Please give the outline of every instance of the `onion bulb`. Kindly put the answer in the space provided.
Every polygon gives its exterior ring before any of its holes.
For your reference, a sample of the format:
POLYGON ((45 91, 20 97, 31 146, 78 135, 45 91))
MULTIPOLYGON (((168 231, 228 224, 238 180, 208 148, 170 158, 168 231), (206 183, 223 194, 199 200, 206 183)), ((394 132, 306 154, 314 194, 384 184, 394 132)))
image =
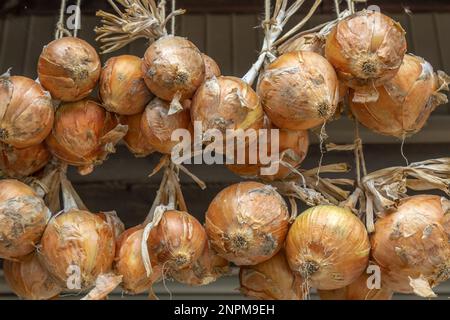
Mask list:
POLYGON ((339 85, 335 71, 329 62, 319 54, 308 51, 297 51, 282 55, 266 68, 258 85, 258 89, 265 112, 273 123, 280 128, 294 130, 307 130, 321 125, 333 116, 336 110, 339 99, 339 85))
POLYGON ((6 180, 0 180, 0 257, 7 259, 19 258, 33 252, 43 233, 51 214, 49 210, 45 205, 43 200, 36 195, 32 188, 16 180, 6 180))
POLYGON ((0 142, 0 170, 9 177, 16 178, 26 177, 35 173, 44 167, 50 161, 50 154, 44 143, 22 149, 18 149, 0 142))
POLYGON ((407 46, 405 32, 400 25, 387 16, 378 12, 363 10, 340 21, 327 37, 325 52, 327 58, 337 71, 339 78, 348 86, 357 90, 357 95, 353 97, 353 101, 366 102, 378 100, 375 88, 395 76, 402 62, 407 46))
POLYGON ((450 276, 450 253, 449 232, 445 228, 445 217, 448 213, 449 208, 439 196, 425 195, 418 195, 401 200, 397 206, 384 212, 382 217, 375 223, 375 232, 371 238, 372 248, 372 256, 376 264, 380 266, 382 273, 382 280, 385 285, 395 291, 405 293, 414 293, 428 297, 434 296, 431 288, 447 280, 450 276))
MULTIPOLYGON (((441 101, 435 98, 439 96, 437 83, 438 82, 437 75, 433 73, 433 69, 431 65, 420 57, 410 55, 406 55, 398 72, 393 78, 377 89, 379 94, 379 99, 375 102, 361 103, 357 103, 350 101, 351 110, 355 117, 365 126, 378 133, 392 136, 400 138, 414 134, 423 128, 430 115, 438 104, 447 100, 441 101)), ((351 97, 355 96, 353 91, 351 97)))
POLYGON ((54 121, 54 110, 51 99, 48 93, 44 91, 38 83, 31 79, 20 76, 14 76, 10 77, 8 73, 0 77, 0 141, 10 145, 16 148, 25 148, 42 143, 50 132, 54 121))
POLYGON ((99 84, 99 93, 104 106, 108 111, 123 115, 132 115, 142 113, 147 103, 151 100, 152 96, 143 79, 142 70, 142 60, 138 57, 130 55, 121 55, 123 56, 113 57, 107 61, 102 71, 99 84))
POLYGON ((14 293, 21 298, 29 300, 49 300, 59 295, 62 290, 61 286, 57 283, 43 266, 42 266, 36 253, 32 253, 16 261, 10 261, 6 260, 3 265, 4 275, 6 282, 14 293))
POLYGON ((107 273, 112 268, 115 252, 114 232, 111 226, 101 216, 93 214, 89 212, 75 209, 72 209, 54 217, 50 220, 41 240, 41 244, 39 252, 41 261, 46 268, 56 279, 65 284, 71 290, 77 289, 82 290, 87 289, 94 285, 97 278, 100 274, 107 273), (69 287, 72 285, 79 285, 79 287, 69 287))
POLYGON ((286 255, 291 269, 303 279, 308 286, 323 290, 331 290, 345 287, 355 281, 367 267, 369 259, 370 244, 367 232, 362 222, 348 209, 334 206, 325 205, 311 208, 307 210, 298 217, 290 229, 286 241, 286 255))
POLYGON ((98 104, 91 100, 86 99, 81 101, 70 103, 65 103, 60 106, 56 113, 55 124, 52 132, 47 139, 47 144, 52 154, 68 164, 78 167, 79 172, 84 175, 91 173, 95 165, 99 165, 106 159, 108 154, 114 152, 114 146, 126 133, 126 126, 119 125, 116 116, 108 112, 98 104))
POLYGON ((205 54, 202 54, 205 66, 205 79, 209 79, 214 77, 218 77, 221 76, 221 72, 220 68, 216 62, 216 61, 212 59, 212 58, 205 54))
POLYGON ((301 284, 290 269, 283 250, 282 250, 273 257, 268 260, 253 266, 241 266, 239 274, 240 286, 240 292, 248 297, 263 300, 302 300, 303 296, 301 288, 301 284))
POLYGON ((283 245, 288 230, 289 216, 286 204, 282 197, 270 186, 255 182, 244 182, 227 187, 218 194, 211 203, 206 214, 206 222, 205 227, 213 249, 221 256, 237 265, 254 265, 269 259, 277 253, 283 245))
POLYGON ((143 112, 138 114, 129 116, 120 116, 120 123, 124 125, 128 126, 128 131, 124 139, 125 144, 131 153, 132 153, 137 157, 145 157, 151 154, 155 151, 150 145, 145 137, 141 128, 141 124, 144 113, 143 112))
POLYGON ((325 52, 325 39, 320 35, 316 33, 309 33, 295 39, 287 42, 281 45, 277 50, 280 55, 291 52, 300 51, 311 51, 319 54, 324 56, 325 52))
POLYGON ((195 92, 205 79, 205 64, 201 53, 195 45, 187 39, 175 36, 166 36, 152 43, 145 53, 142 66, 145 82, 153 94, 166 101, 172 101, 175 97, 180 101, 192 98, 195 92))
POLYGON ((44 48, 39 58, 38 65, 38 70, 39 80, 43 87, 50 92, 54 99, 69 102, 78 101, 88 96, 96 86, 101 72, 101 64, 99 56, 93 47, 85 41, 81 39, 73 37, 65 37, 53 41, 44 48))

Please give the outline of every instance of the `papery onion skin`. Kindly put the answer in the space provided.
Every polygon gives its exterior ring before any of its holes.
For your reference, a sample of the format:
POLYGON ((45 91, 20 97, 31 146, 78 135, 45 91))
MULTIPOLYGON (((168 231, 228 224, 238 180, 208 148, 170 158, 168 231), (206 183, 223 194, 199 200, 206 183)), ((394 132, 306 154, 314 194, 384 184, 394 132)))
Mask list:
POLYGON ((61 286, 51 276, 46 269, 42 266, 36 253, 32 253, 29 255, 24 257, 17 261, 4 261, 3 268, 5 280, 13 292, 22 299, 33 300, 49 300, 59 295, 62 290, 61 286))
POLYGON ((100 274, 110 271, 115 255, 115 248, 114 233, 110 225, 101 216, 85 211, 73 209, 56 216, 51 219, 42 237, 39 253, 40 260, 49 272, 59 281, 67 286, 73 272, 79 271, 79 277, 81 289, 87 289, 94 285, 97 278, 100 274))
POLYGON ((290 229, 286 241, 286 255, 291 269, 305 280, 308 286, 323 290, 331 290, 344 287, 355 281, 367 267, 369 260, 370 243, 367 232, 363 224, 349 209, 325 205, 311 208, 307 210, 298 217, 290 229))
POLYGON ((206 214, 206 222, 205 226, 212 248, 221 256, 237 265, 254 265, 269 259, 279 251, 283 244, 288 230, 289 216, 286 204, 282 197, 272 187, 256 182, 243 182, 228 187, 220 192, 211 203, 206 214))
POLYGON ((9 177, 14 178, 20 178, 30 176, 43 168, 49 161, 51 156, 44 143, 39 144, 22 149, 18 149, 0 142, 0 170, 9 177))
POLYGON ((72 37, 65 37, 53 41, 44 48, 39 58, 38 65, 38 70, 39 80, 43 87, 50 92, 54 99, 69 102, 77 101, 85 98, 92 92, 96 85, 100 76, 101 70, 101 64, 99 56, 93 47, 85 41, 81 39, 72 37))
POLYGON ((354 89, 364 91, 381 85, 388 80, 395 76, 401 64, 406 51, 407 45, 405 36, 405 32, 400 25, 382 13, 371 11, 363 10, 340 21, 328 36, 325 48, 325 53, 327 58, 337 71, 339 77, 345 84, 354 89))
POLYGON ((42 199, 36 195, 32 188, 16 180, 6 180, 0 180, 0 234, 2 235, 0 241, 0 257, 7 259, 19 258, 33 252, 43 233, 51 214, 49 210, 42 199))
POLYGON ((141 128, 141 124, 144 112, 138 114, 129 116, 120 116, 120 123, 128 126, 128 130, 127 134, 123 139, 129 151, 139 158, 141 157, 145 157, 151 154, 155 151, 153 147, 148 143, 143 132, 141 128))
POLYGON ((372 249, 372 256, 375 263, 381 267, 383 284, 397 292, 410 293, 414 291, 409 279, 416 279, 423 276, 432 288, 450 277, 450 247, 448 230, 445 229, 445 220, 446 210, 440 197, 429 195, 419 195, 400 200, 396 208, 386 210, 382 217, 378 219, 375 225, 375 231, 371 237, 372 249))
POLYGON ((251 298, 255 298, 261 300, 303 300, 303 295, 301 289, 301 283, 298 281, 289 267, 283 249, 273 257, 268 260, 253 266, 241 266, 239 274, 240 284, 240 292, 246 296, 251 298))
POLYGON ((20 76, 12 76, 4 75, 0 80, 0 105, 2 112, 0 122, 0 141, 18 148, 25 148, 42 143, 50 132, 54 121, 54 110, 50 95, 42 89, 38 83, 31 79, 20 76))
POLYGON ((422 129, 425 125, 430 115, 437 106, 434 102, 433 95, 438 88, 436 86, 436 78, 431 65, 420 57, 410 55, 406 55, 400 68, 396 76, 377 89, 379 93, 379 98, 376 102, 358 103, 353 102, 352 98, 355 92, 351 91, 350 104, 353 115, 365 126, 374 131, 380 134, 392 136, 402 139, 403 137, 412 135, 422 129))
POLYGON ((99 84, 99 93, 104 106, 108 111, 123 115, 132 115, 142 113, 146 106, 153 96, 147 87, 143 79, 142 68, 142 60, 138 57, 130 55, 121 55, 123 56, 113 57, 107 61, 102 71, 99 84))
POLYGON ((205 79, 205 64, 201 53, 193 43, 186 39, 175 36, 166 36, 152 43, 145 53, 142 66, 142 70, 145 82, 153 94, 166 101, 172 101, 177 94, 180 94, 179 101, 192 98, 195 92, 205 79))
POLYGON ((169 115, 170 103, 169 103, 158 98, 155 98, 149 103, 144 112, 141 121, 141 129, 147 144, 151 146, 155 150, 163 154, 171 154, 173 147, 179 143, 179 141, 172 141, 172 133, 178 129, 182 129, 191 130, 191 124, 189 111, 184 109, 174 114, 169 115))
POLYGON ((281 45, 277 50, 280 55, 291 52, 300 51, 310 51, 315 52, 323 56, 324 56, 325 52, 325 39, 317 33, 309 33, 281 45))
POLYGON ((214 60, 209 56, 205 54, 202 53, 203 61, 204 59, 205 69, 205 80, 213 77, 217 77, 221 76, 221 72, 220 68, 215 60, 214 60))
POLYGON ((267 66, 260 80, 257 91, 260 96, 264 110, 272 122, 279 128, 294 130, 307 130, 321 125, 334 115, 339 99, 339 88, 337 76, 331 64, 323 57, 315 52, 305 51, 297 51, 284 54, 267 66))

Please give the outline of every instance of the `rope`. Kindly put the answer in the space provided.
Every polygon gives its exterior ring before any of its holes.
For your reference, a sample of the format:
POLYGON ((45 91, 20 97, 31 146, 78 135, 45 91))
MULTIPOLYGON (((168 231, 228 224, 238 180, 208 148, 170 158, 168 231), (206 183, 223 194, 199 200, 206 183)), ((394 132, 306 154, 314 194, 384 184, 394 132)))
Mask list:
POLYGON ((337 16, 338 20, 340 16, 340 0, 334 0, 335 5, 335 9, 337 16))
POLYGON ((66 0, 61 0, 61 4, 60 11, 59 19, 56 26, 55 39, 59 39, 63 37, 64 33, 64 16, 66 5, 66 0))
MULTIPOLYGON (((176 31, 176 18, 175 14, 172 18, 171 23, 171 27, 172 35, 175 35, 176 31)), ((176 11, 176 0, 172 0, 172 13, 176 11)))
POLYGON ((75 16, 76 25, 73 36, 76 37, 77 37, 79 28, 81 28, 81 25, 78 24, 81 18, 80 19, 81 11, 81 0, 77 0, 76 8, 76 18, 75 16))

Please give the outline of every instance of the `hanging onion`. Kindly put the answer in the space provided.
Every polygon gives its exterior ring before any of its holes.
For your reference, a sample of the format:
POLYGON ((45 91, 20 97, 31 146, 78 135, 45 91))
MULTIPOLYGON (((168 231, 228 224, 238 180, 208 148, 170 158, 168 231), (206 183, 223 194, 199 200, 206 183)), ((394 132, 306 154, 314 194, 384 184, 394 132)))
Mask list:
POLYGON ((241 266, 239 275, 240 283, 240 289, 241 293, 248 297, 263 300, 303 300, 303 295, 301 289, 301 284, 290 269, 283 250, 282 250, 273 257, 268 260, 253 266, 241 266))
POLYGON ((107 157, 109 153, 115 152, 114 145, 125 136, 127 130, 126 126, 119 125, 116 116, 108 112, 94 101, 86 99, 78 102, 61 104, 56 113, 55 123, 52 134, 47 138, 47 144, 52 154, 61 160, 73 166, 77 166, 80 173, 84 175, 91 173, 95 165, 101 164, 107 157))
POLYGON ((291 268, 295 272, 305 280, 308 286, 323 290, 331 290, 345 287, 355 281, 362 273, 368 265, 370 246, 367 232, 363 224, 349 209, 332 206, 317 206, 307 210, 298 217, 289 231, 286 241, 286 255, 291 268))
MULTIPOLYGON (((439 92, 439 79, 438 75, 433 73, 433 69, 431 65, 420 57, 410 55, 406 55, 400 68, 396 76, 377 89, 379 94, 379 98, 376 102, 360 103, 350 102, 352 112, 361 123, 375 132, 400 138, 416 133, 423 128, 430 115, 439 104, 447 102, 447 98, 439 92)), ((355 96, 353 91, 351 97, 355 96)))
POLYGON ((446 201, 437 196, 425 195, 420 195, 401 200, 395 208, 387 210, 375 225, 375 232, 371 238, 372 248, 372 256, 375 263, 381 267, 382 273, 382 280, 385 285, 395 291, 405 293, 414 293, 428 297, 434 296, 431 288, 447 280, 450 276, 450 254, 449 231, 445 226, 445 216, 450 208, 446 201))
POLYGON ((115 249, 114 232, 110 225, 101 216, 90 213, 90 212, 73 209, 56 216, 51 219, 41 239, 41 246, 39 252, 41 261, 46 268, 57 280, 67 285, 75 284, 79 281, 80 288, 67 288, 81 290, 86 289, 94 285, 96 280, 99 275, 110 271, 114 259, 115 249))
POLYGON ((297 51, 282 55, 266 68, 259 82, 258 89, 264 109, 271 121, 279 128, 295 130, 304 130, 316 127, 324 123, 334 115, 339 99, 339 87, 336 74, 330 63, 323 57, 316 53, 308 51, 297 51))
POLYGON ((226 188, 219 193, 211 203, 206 214, 206 222, 205 227, 213 249, 226 259, 238 265, 254 265, 269 259, 279 251, 283 244, 287 233, 289 216, 286 204, 281 196, 272 187, 256 182, 243 182, 226 188))
POLYGON ((54 110, 51 99, 48 93, 44 91, 38 83, 31 79, 20 76, 14 76, 10 77, 8 73, 0 77, 0 141, 18 148, 25 148, 42 143, 50 132, 54 121, 54 110))
POLYGON ((216 62, 216 61, 212 59, 212 58, 205 54, 202 54, 203 59, 205 66, 205 79, 210 79, 214 77, 218 77, 221 76, 221 72, 220 68, 216 62))
POLYGON ((141 124, 144 113, 143 112, 138 114, 129 116, 120 116, 120 123, 124 125, 128 126, 128 131, 126 135, 123 139, 128 149, 132 153, 137 157, 145 157, 151 154, 155 151, 150 145, 145 137, 141 128, 141 124))
POLYGON ((16 180, 0 180, 0 257, 7 259, 18 258, 29 254, 33 252, 43 233, 51 214, 49 210, 45 205, 43 200, 36 195, 32 188, 16 180))
POLYGON ((59 295, 62 290, 61 286, 55 281, 43 266, 42 266, 36 253, 32 253, 29 255, 24 257, 17 261, 10 261, 6 260, 3 265, 4 276, 7 283, 14 293, 21 298, 29 300, 49 300, 59 295))
POLYGON ((38 65, 38 70, 39 80, 43 87, 50 92, 53 98, 58 100, 71 102, 80 100, 88 96, 96 86, 101 72, 101 64, 99 56, 93 47, 85 41, 81 39, 73 37, 64 37, 53 41, 44 48, 39 58, 38 65))
POLYGON ((151 100, 152 96, 143 79, 142 68, 142 60, 138 57, 130 55, 121 55, 123 56, 113 57, 107 61, 102 71, 99 86, 99 93, 104 106, 108 111, 123 115, 132 115, 142 113, 147 103, 151 100))
POLYGON ((50 161, 50 154, 44 143, 39 144, 23 149, 18 149, 0 142, 0 170, 9 177, 18 178, 29 176, 35 173, 44 167, 50 161))
POLYGON ((291 52, 300 51, 311 51, 319 54, 324 56, 325 52, 325 40, 322 36, 316 33, 310 33, 296 38, 291 41, 288 41, 280 46, 277 50, 280 55, 291 52))
POLYGON ((328 36, 325 48, 326 57, 336 69, 339 77, 348 86, 358 91, 352 100, 356 102, 364 102, 375 101, 379 98, 375 88, 381 85, 396 75, 402 62, 407 46, 405 32, 399 24, 385 15, 378 12, 363 10, 340 21, 328 36))

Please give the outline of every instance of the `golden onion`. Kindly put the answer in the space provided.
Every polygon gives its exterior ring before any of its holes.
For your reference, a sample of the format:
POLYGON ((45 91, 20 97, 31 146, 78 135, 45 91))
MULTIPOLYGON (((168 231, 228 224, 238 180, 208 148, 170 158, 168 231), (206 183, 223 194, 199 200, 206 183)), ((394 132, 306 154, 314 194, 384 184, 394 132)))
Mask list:
POLYGON ((123 139, 128 149, 132 153, 137 157, 145 157, 151 154, 155 151, 151 145, 147 141, 145 137, 141 128, 141 124, 144 113, 143 112, 138 114, 129 116, 120 116, 120 123, 124 125, 128 126, 128 131, 126 135, 123 139))
POLYGON ((205 79, 209 79, 214 77, 218 77, 221 76, 221 72, 220 68, 216 62, 216 61, 212 59, 212 58, 205 54, 202 54, 205 66, 205 79))
POLYGON ((0 142, 0 170, 9 177, 18 178, 29 176, 42 169, 50 160, 50 154, 44 143, 22 149, 18 149, 0 142))

